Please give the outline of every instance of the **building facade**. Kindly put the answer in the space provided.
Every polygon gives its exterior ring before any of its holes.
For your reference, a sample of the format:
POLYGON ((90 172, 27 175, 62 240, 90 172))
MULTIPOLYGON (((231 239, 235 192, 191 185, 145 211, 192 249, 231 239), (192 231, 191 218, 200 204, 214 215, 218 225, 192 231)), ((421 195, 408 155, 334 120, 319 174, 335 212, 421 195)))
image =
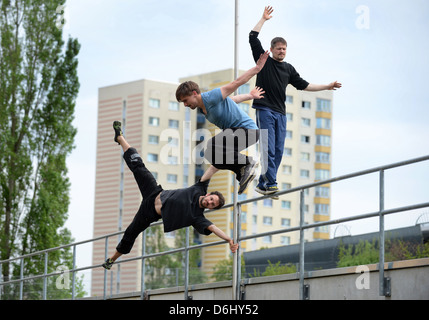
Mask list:
MULTIPOLYGON (((218 128, 206 120, 198 110, 191 110, 176 102, 175 93, 178 84, 147 80, 140 80, 99 89, 96 176, 94 217, 94 237, 112 233, 125 229, 131 221, 139 206, 141 197, 132 174, 123 162, 121 148, 113 142, 112 121, 119 120, 123 121, 124 133, 131 146, 136 147, 145 162, 164 189, 174 189, 189 186, 199 179, 208 165, 203 158, 204 141, 215 135, 218 128)), ((287 135, 283 158, 277 177, 279 189, 285 190, 329 178, 331 170, 332 108, 332 91, 312 93, 297 90, 289 85, 287 89, 287 135)), ((267 199, 242 206, 241 236, 295 226, 299 224, 299 192, 280 196, 279 200, 267 199)), ((114 293, 135 291, 140 290, 141 266, 139 261, 116 265, 108 275, 108 282, 114 293)), ((305 223, 328 220, 330 213, 330 185, 309 189, 305 194, 305 223)), ((234 71, 230 69, 182 78, 180 82, 191 80, 199 84, 202 92, 214 89, 234 80, 234 71)), ((273 247, 298 243, 299 232, 285 234, 263 237, 242 242, 241 247, 243 251, 257 250, 264 247, 273 247)), ((201 249, 200 269, 208 276, 212 275, 214 266, 221 260, 227 259, 230 255, 229 247, 225 244, 201 249)), ((213 176, 208 192, 216 190, 223 193, 227 203, 233 202, 234 174, 228 171, 220 171, 213 176)), ((233 216, 232 207, 207 213, 206 217, 232 237, 233 229, 233 216)), ((92 280, 92 295, 102 295, 104 279, 104 269, 93 269, 92 280)), ((306 231, 305 236, 308 241, 330 238, 328 227, 306 231)), ((104 240, 93 244, 93 263, 98 264, 105 259, 104 240)), ((255 191, 257 178, 240 197, 239 200, 261 196, 255 191)), ((131 253, 123 257, 130 258, 141 255, 142 247, 139 236, 131 253)), ((255 119, 255 111, 251 108, 252 100, 239 104, 242 109, 255 119)), ((199 236, 194 233, 196 242, 210 242, 220 240, 215 236, 199 236)), ((248 93, 254 86, 254 78, 249 83, 240 87, 237 93, 248 93)), ((108 246, 109 256, 114 250, 120 238, 110 238, 108 246)), ((259 157, 259 144, 246 151, 252 156, 259 157)), ((165 235, 169 243, 173 247, 175 232, 165 235)))

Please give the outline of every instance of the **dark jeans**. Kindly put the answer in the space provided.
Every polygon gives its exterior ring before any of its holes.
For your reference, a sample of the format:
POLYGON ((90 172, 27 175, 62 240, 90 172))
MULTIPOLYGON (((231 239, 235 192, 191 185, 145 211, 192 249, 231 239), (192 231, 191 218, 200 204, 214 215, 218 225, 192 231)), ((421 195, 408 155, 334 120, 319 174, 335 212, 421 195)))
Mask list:
POLYGON ((129 253, 138 235, 146 229, 153 222, 158 220, 162 217, 156 213, 154 203, 157 196, 163 189, 156 181, 151 172, 147 169, 135 148, 129 148, 124 154, 123 156, 130 170, 132 171, 143 198, 139 209, 130 225, 127 228, 120 242, 116 248, 117 251, 123 254, 129 253))
POLYGON ((205 157, 215 168, 223 170, 232 170, 236 175, 239 181, 241 177, 240 169, 244 166, 250 163, 251 158, 241 153, 240 151, 244 150, 258 141, 259 137, 259 130, 255 129, 234 128, 230 128, 224 130, 209 140, 205 152, 205 157))

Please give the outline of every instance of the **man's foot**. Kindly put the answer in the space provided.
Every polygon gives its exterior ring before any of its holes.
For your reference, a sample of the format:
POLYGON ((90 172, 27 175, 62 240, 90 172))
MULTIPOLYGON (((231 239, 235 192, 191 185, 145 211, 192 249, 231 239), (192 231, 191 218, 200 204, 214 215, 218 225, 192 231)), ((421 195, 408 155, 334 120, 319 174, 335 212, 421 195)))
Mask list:
POLYGON ((238 192, 238 194, 242 194, 247 188, 248 184, 255 178, 256 174, 256 170, 259 165, 259 161, 253 161, 252 159, 251 163, 250 163, 242 168, 241 177, 239 185, 240 185, 238 192))
MULTIPOLYGON (((273 194, 279 191, 278 187, 276 186, 271 186, 266 188, 261 186, 258 186, 254 189, 259 193, 264 195, 268 195, 273 194)), ((277 200, 280 198, 277 196, 272 196, 271 198, 275 200, 277 200)))
POLYGON ((110 270, 112 266, 114 263, 114 261, 110 258, 108 258, 102 265, 105 269, 110 270))
POLYGON ((114 121, 113 124, 113 126, 115 133, 114 141, 118 143, 119 144, 120 144, 117 139, 118 137, 123 135, 122 132, 121 126, 121 122, 119 121, 114 121))

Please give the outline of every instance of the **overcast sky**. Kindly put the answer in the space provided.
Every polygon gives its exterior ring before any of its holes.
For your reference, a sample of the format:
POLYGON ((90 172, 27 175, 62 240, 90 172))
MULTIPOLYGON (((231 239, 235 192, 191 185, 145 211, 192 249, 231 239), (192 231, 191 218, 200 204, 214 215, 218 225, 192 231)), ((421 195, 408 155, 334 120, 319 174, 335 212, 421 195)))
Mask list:
MULTIPOLYGON (((332 156, 332 177, 429 154, 429 98, 427 92, 429 68, 429 0, 374 0, 370 1, 352 0, 273 0, 268 3, 257 0, 241 0, 239 7, 239 68, 246 70, 254 65, 248 42, 248 33, 260 19, 265 5, 272 5, 274 9, 273 18, 265 24, 260 35, 263 46, 268 50, 270 41, 274 36, 282 36, 288 40, 287 62, 291 63, 306 80, 312 83, 328 83, 338 79, 344 87, 334 93, 332 156)), ((184 76, 232 68, 234 55, 234 0, 175 1, 165 0, 69 0, 66 7, 64 37, 77 38, 82 45, 79 57, 80 92, 77 100, 75 124, 78 130, 75 142, 76 148, 68 159, 69 175, 72 184, 68 226, 77 242, 92 238, 94 198, 97 110, 98 88, 144 78, 173 82, 184 76)), ((386 171, 386 208, 428 201, 429 187, 429 163, 425 162, 406 169, 386 171)), ((332 184, 331 218, 378 211, 378 176, 373 176, 353 182, 332 184)), ((389 216, 387 227, 399 227, 406 224, 413 225, 417 216, 426 210, 420 210, 403 222, 389 216)), ((364 229, 377 230, 379 222, 372 220, 363 225, 364 229)), ((363 227, 349 224, 352 232, 363 227)))

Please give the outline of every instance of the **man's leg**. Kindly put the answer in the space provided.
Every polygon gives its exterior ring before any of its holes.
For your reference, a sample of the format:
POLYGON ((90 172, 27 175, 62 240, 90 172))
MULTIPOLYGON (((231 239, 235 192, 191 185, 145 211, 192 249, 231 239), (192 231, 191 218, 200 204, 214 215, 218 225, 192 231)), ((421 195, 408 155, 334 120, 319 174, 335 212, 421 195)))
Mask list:
POLYGON ((277 185, 276 181, 275 166, 275 139, 277 133, 275 129, 275 120, 272 114, 269 110, 257 109, 257 120, 258 126, 263 132, 267 132, 267 139, 261 139, 262 158, 265 160, 262 163, 262 173, 259 179, 259 182, 257 188, 257 192, 262 191, 263 192, 267 190, 271 187, 276 187, 277 185))
POLYGON ((115 131, 115 137, 114 141, 121 145, 124 153, 123 156, 129 168, 133 173, 135 179, 138 185, 140 191, 143 197, 143 199, 147 197, 158 188, 158 184, 150 171, 146 167, 136 149, 131 147, 122 134, 121 124, 118 120, 113 123, 113 127, 115 131))

